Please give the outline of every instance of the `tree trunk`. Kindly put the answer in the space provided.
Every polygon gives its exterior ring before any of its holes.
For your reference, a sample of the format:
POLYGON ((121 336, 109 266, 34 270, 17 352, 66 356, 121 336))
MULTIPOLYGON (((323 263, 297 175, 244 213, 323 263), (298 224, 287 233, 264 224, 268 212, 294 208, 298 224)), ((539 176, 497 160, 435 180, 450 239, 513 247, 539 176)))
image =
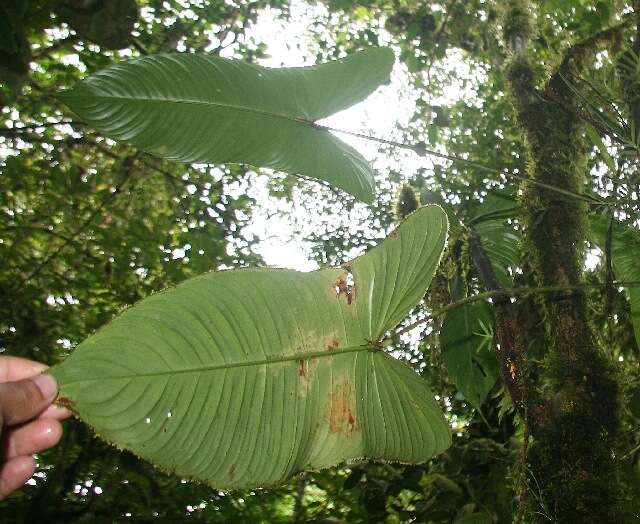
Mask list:
MULTIPOLYGON (((620 490, 617 482, 614 447, 619 424, 619 400, 618 385, 611 365, 596 344, 587 314, 586 300, 583 291, 573 291, 558 295, 548 295, 542 304, 545 328, 538 336, 546 340, 546 359, 534 386, 541 394, 539 406, 529 406, 527 419, 532 440, 527 457, 527 521, 571 523, 615 523, 621 521, 618 501, 620 490)), ((541 90, 536 89, 534 70, 527 57, 528 7, 524 2, 512 1, 507 11, 505 38, 513 54, 507 69, 507 78, 517 117, 525 139, 529 180, 539 183, 523 182, 522 197, 525 252, 529 254, 538 284, 542 286, 577 286, 581 284, 587 221, 586 201, 546 189, 539 184, 553 186, 574 194, 583 194, 587 174, 587 152, 583 137, 584 130, 567 84, 593 53, 599 40, 595 37, 571 48, 558 68, 550 77, 541 90)))

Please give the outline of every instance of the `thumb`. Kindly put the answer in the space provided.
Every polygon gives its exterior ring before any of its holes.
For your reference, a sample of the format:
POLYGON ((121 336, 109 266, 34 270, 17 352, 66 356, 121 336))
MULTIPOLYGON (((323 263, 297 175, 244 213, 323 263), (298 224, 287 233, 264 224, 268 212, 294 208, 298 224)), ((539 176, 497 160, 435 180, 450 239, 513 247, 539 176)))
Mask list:
POLYGON ((15 425, 33 419, 48 407, 56 396, 58 387, 54 378, 46 373, 37 376, 13 382, 0 383, 0 414, 5 425, 15 425))

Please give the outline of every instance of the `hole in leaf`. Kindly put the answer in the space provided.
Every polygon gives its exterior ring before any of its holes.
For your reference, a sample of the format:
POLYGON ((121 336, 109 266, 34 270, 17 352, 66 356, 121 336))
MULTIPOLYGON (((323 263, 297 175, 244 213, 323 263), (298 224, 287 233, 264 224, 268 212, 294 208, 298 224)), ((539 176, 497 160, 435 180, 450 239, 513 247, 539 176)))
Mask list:
POLYGON ((347 268, 344 274, 340 276, 334 284, 334 288, 336 296, 340 297, 342 295, 346 298, 348 306, 349 304, 350 306, 355 298, 356 292, 356 287, 353 275, 353 273, 347 268))

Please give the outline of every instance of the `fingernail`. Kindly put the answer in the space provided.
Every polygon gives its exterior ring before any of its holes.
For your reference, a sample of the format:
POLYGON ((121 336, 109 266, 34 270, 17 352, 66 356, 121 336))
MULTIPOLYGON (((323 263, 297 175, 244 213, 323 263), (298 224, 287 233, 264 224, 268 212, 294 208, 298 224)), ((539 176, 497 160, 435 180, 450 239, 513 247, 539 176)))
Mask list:
POLYGON ((51 375, 47 374, 42 374, 32 379, 40 391, 43 397, 48 400, 53 400, 57 392, 58 387, 56 381, 51 375))

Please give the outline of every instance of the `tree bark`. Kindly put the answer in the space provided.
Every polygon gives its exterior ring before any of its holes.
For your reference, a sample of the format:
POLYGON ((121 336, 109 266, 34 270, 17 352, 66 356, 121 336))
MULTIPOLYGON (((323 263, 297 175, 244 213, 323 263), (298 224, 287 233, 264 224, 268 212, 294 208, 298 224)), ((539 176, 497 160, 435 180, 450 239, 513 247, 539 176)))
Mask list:
MULTIPOLYGON (((611 365, 596 344, 587 314, 586 299, 582 291, 571 291, 560 295, 546 297, 543 301, 544 331, 538 335, 547 341, 543 371, 536 388, 542 395, 538 415, 528 429, 533 439, 528 449, 528 521, 571 523, 621 523, 614 448, 619 424, 619 401, 618 384, 611 365)), ((505 40, 510 44, 512 55, 506 73, 518 123, 525 139, 529 179, 577 194, 583 193, 587 174, 587 151, 583 136, 583 124, 568 85, 579 70, 592 60, 599 38, 607 38, 606 33, 575 45, 568 50, 561 64, 538 91, 534 70, 527 57, 529 29, 525 26, 518 35, 518 26, 528 24, 528 5, 521 1, 511 1, 505 16, 512 18, 505 40)), ((541 286, 577 286, 582 283, 587 209, 583 201, 564 197, 534 184, 522 182, 525 251, 530 255, 535 276, 541 286)))

